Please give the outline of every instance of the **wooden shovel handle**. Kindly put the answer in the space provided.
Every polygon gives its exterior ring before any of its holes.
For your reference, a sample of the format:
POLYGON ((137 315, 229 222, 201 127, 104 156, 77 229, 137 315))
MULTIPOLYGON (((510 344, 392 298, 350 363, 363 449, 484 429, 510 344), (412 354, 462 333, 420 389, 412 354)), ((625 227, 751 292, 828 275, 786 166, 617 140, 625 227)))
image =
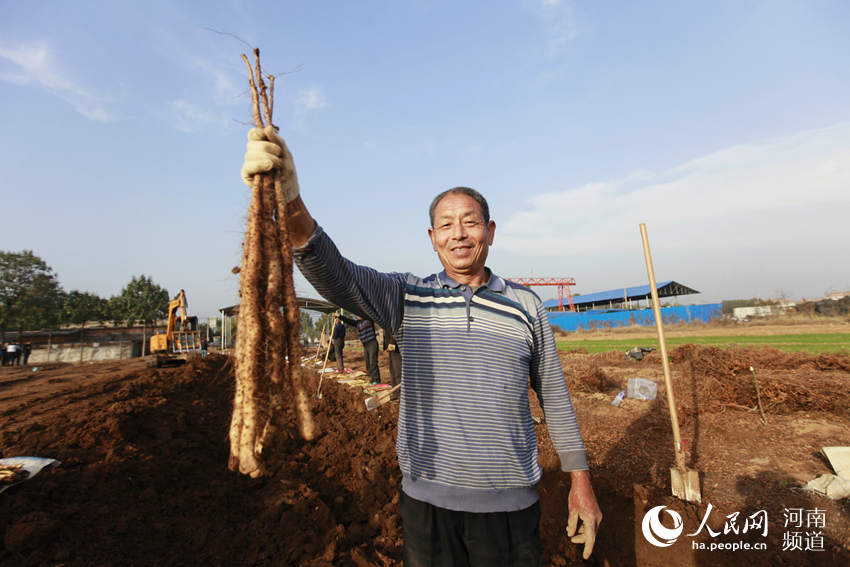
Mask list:
POLYGON ((676 405, 673 392, 669 363, 657 289, 651 253, 645 223, 639 223, 646 266, 649 278, 654 315, 663 367, 665 386, 673 434, 676 464, 679 469, 685 470, 684 454, 682 447, 676 405))
POLYGON ((329 354, 332 344, 333 338, 332 340, 333 325, 331 325, 331 332, 328 337, 328 346, 321 373, 320 374, 320 379, 317 390, 317 398, 322 390, 321 389, 324 373, 329 356, 329 354))

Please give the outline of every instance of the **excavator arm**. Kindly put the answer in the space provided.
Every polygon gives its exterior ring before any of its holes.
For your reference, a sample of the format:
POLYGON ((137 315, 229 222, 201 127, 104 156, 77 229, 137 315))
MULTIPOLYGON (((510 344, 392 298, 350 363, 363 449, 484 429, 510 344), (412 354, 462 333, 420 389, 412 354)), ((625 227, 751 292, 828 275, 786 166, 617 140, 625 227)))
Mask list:
POLYGON ((181 330, 188 316, 187 311, 187 304, 185 291, 182 288, 179 293, 169 303, 167 318, 166 339, 170 344, 173 340, 177 322, 176 320, 178 311, 180 312, 181 330))
POLYGON ((162 355, 168 355, 192 353, 200 353, 201 349, 200 333, 197 327, 197 317, 189 317, 188 312, 188 304, 185 291, 181 289, 177 295, 169 302, 167 316, 166 333, 150 336, 150 354, 154 355, 158 367, 161 363, 162 355))

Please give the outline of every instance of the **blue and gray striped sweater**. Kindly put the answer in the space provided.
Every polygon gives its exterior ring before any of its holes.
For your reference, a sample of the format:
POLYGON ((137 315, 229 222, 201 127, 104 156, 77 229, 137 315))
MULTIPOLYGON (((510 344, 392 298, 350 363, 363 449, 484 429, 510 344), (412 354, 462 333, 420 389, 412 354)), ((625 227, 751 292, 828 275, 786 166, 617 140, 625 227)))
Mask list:
POLYGON ((451 279, 444 272, 421 278, 409 274, 380 272, 345 259, 319 226, 305 245, 292 251, 299 269, 323 297, 384 327, 396 337, 402 360, 402 384, 396 449, 403 478, 403 490, 410 496, 443 508, 473 512, 513 511, 527 508, 537 500, 536 486, 540 478, 536 437, 528 400, 528 383, 536 392, 545 413, 548 429, 564 471, 587 469, 585 451, 556 350, 554 337, 541 301, 531 290, 490 273, 489 283, 474 290, 451 279))

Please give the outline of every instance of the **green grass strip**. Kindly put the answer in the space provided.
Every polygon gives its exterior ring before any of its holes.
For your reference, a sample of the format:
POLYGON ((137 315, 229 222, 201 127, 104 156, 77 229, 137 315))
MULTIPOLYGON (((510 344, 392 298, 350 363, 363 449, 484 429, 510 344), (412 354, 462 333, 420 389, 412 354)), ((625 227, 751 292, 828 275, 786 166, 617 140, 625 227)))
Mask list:
MULTIPOLYGON (((821 334, 798 334, 747 336, 734 335, 720 336, 665 337, 668 349, 685 344, 695 344, 720 348, 739 347, 770 347, 789 352, 802 352, 810 354, 831 353, 850 354, 850 333, 825 333, 821 334)), ((657 337, 650 338, 557 340, 558 349, 564 351, 584 349, 591 353, 614 351, 625 351, 636 346, 660 348, 657 337)))

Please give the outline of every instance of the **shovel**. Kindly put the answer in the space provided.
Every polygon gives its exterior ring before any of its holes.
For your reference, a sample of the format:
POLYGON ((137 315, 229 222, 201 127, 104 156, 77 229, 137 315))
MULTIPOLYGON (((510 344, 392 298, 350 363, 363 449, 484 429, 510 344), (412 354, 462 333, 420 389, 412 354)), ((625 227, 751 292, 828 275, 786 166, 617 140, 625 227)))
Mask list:
POLYGON ((326 335, 326 329, 327 328, 323 327, 320 339, 316 349, 316 352, 313 358, 318 359, 319 354, 321 346, 320 346, 322 342, 324 342, 326 335))
POLYGON ((322 395, 321 388, 326 366, 328 360, 331 347, 333 341, 330 335, 328 337, 328 346, 326 354, 320 375, 320 379, 316 395, 316 399, 322 399, 322 395))
POLYGON ((652 302, 663 367, 666 391, 673 434, 676 467, 670 468, 671 478, 672 494, 677 497, 686 501, 700 503, 701 499, 699 474, 697 470, 687 468, 685 464, 685 456, 682 447, 677 414, 666 347, 654 270, 645 223, 639 223, 646 265, 649 278, 652 302))
POLYGON ((401 387, 401 383, 387 390, 383 390, 372 396, 368 397, 365 401, 367 411, 372 410, 388 402, 392 394, 401 387))

